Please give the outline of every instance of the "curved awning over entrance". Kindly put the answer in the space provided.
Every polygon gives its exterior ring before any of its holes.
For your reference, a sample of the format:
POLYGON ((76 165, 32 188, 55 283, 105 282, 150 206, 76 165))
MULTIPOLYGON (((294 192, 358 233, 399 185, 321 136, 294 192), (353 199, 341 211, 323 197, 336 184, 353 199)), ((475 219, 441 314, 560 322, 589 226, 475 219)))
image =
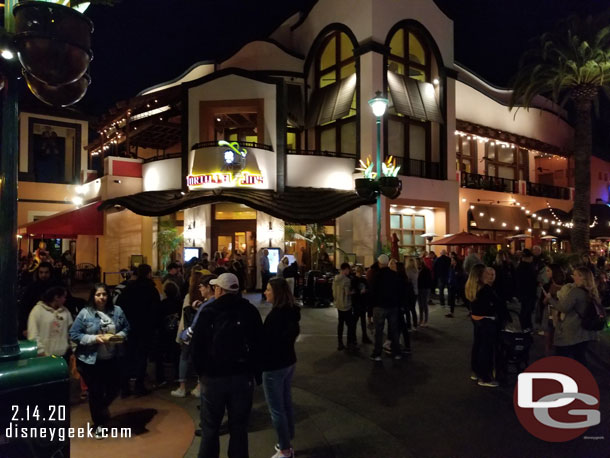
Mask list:
POLYGON ((157 191, 144 192, 112 199, 103 202, 99 209, 109 209, 117 206, 126 208, 137 214, 147 216, 163 216, 184 209, 202 205, 223 202, 231 202, 240 203, 280 219, 294 223, 307 224, 325 221, 335 218, 363 205, 374 204, 374 200, 363 199, 353 191, 344 191, 332 189, 301 187, 286 187, 282 194, 271 190, 247 189, 214 189, 189 192, 183 195, 179 190, 157 191))

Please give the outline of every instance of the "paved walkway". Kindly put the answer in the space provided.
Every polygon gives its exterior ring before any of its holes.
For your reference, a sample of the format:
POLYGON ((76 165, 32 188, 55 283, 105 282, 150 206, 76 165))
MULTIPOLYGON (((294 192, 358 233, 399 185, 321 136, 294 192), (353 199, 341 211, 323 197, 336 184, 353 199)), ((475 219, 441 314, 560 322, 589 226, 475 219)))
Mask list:
MULTIPOLYGON (((297 424, 294 445, 299 457, 321 458, 340 457, 358 458, 385 457, 606 457, 610 456, 610 377, 607 370, 593 362, 592 370, 598 381, 602 395, 602 423, 588 432, 588 436, 604 436, 604 440, 586 440, 582 438, 564 444, 550 444, 539 440, 527 433, 518 422, 513 410, 512 398, 516 374, 512 375, 508 385, 497 389, 482 388, 470 381, 469 359, 471 342, 471 323, 464 308, 459 308, 454 319, 444 317, 445 311, 437 305, 431 307, 430 327, 412 333, 413 356, 399 362, 386 357, 381 365, 369 361, 370 346, 364 345, 360 353, 354 355, 336 351, 336 311, 332 309, 302 309, 302 333, 297 344, 298 363, 294 384, 294 396, 297 424)), ((261 388, 256 391, 251 423, 250 446, 251 458, 271 457, 275 440, 261 388)), ((195 399, 175 399, 188 409, 197 425, 198 415, 195 399)), ((531 361, 542 356, 544 338, 536 336, 531 361)), ((186 457, 195 457, 199 446, 199 438, 195 438, 186 457)), ((225 457, 228 435, 223 435, 221 445, 225 457)), ((169 398, 169 389, 155 394, 169 398)), ((263 315, 268 312, 268 306, 259 306, 263 315)))

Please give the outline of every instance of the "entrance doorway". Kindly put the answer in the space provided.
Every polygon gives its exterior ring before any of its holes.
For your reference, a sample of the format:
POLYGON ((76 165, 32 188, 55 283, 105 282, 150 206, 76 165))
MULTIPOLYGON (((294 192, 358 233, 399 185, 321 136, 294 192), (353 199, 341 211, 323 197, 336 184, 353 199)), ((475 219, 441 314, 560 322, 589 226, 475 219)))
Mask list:
POLYGON ((242 204, 217 204, 212 207, 213 219, 211 230, 213 253, 220 252, 227 259, 233 260, 237 251, 241 254, 245 269, 244 288, 250 290, 256 287, 256 211, 242 204))

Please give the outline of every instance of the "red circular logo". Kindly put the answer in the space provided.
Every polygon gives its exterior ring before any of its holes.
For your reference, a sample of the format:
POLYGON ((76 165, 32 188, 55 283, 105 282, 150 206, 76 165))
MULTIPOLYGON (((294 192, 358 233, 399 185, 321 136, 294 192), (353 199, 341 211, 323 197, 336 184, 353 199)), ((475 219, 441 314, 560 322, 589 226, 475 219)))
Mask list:
POLYGON ((522 426, 532 435, 547 442, 565 442, 581 436, 589 427, 600 423, 599 400, 599 388, 591 372, 580 363, 570 358, 554 356, 541 359, 530 365, 523 373, 519 374, 518 381, 514 391, 513 400, 515 412, 522 426))

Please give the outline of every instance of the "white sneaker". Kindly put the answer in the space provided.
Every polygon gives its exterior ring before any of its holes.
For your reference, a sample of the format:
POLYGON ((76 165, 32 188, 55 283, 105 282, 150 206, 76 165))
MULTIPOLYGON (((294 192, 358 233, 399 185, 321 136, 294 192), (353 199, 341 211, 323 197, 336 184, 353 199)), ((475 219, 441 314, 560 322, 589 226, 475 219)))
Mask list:
MULTIPOLYGON (((280 447, 279 443, 276 443, 274 446, 274 448, 276 452, 280 452, 280 447)), ((295 458, 296 454, 295 455, 294 449, 291 448, 292 458, 295 458)))
POLYGON ((200 396, 200 390, 198 386, 192 390, 191 391, 191 395, 197 398, 201 397, 200 396))
POLYGON ((186 397, 185 389, 181 388, 177 388, 177 389, 170 392, 171 396, 184 398, 185 397, 186 397))
POLYGON ((494 380, 488 381, 484 381, 481 379, 479 379, 478 384, 479 386, 488 387, 498 387, 499 385, 499 383, 498 382, 494 380))
POLYGON ((281 451, 277 451, 271 458, 294 458, 294 453, 293 449, 290 449, 290 454, 288 455, 283 454, 281 451))

